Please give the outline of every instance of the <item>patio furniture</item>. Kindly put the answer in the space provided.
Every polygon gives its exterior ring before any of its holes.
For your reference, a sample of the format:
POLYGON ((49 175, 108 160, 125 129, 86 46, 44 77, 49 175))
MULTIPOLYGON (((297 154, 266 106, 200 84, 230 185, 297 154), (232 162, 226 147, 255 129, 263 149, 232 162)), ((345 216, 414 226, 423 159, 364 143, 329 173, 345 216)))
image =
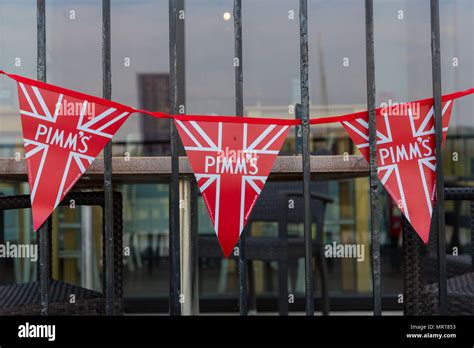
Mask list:
MULTIPOLYGON (((449 242, 447 245, 447 250, 452 251, 455 246, 457 249, 457 255, 448 254, 446 255, 447 271, 448 278, 454 277, 468 273, 474 270, 472 255, 472 242, 470 248, 461 248, 460 233, 460 229, 461 227, 472 230, 471 216, 461 214, 461 206, 462 200, 455 200, 454 202, 453 212, 446 212, 446 225, 452 226, 452 235, 449 242)), ((436 237, 429 240, 428 249, 430 251, 424 261, 424 273, 426 276, 426 281, 429 283, 433 283, 437 281, 438 274, 437 273, 438 267, 436 253, 437 248, 436 241, 436 237)), ((454 188, 447 188, 446 194, 450 195, 454 188)), ((473 209, 474 202, 469 204, 471 205, 470 209, 473 209)))
MULTIPOLYGON (((437 235, 433 228, 430 234, 430 241, 426 247, 405 218, 403 224, 404 294, 404 309, 405 315, 434 315, 438 313, 438 286, 437 282, 428 283, 426 269, 426 259, 433 256, 429 255, 430 251, 436 252, 435 248, 437 235)), ((459 274, 459 266, 452 262, 452 258, 447 258, 447 265, 448 311, 450 315, 474 315, 474 267, 471 262, 470 272, 459 274)), ((474 188, 445 188, 445 200, 470 201, 471 241, 471 246, 474 241, 474 188)), ((435 226, 434 219, 431 226, 435 226)), ((466 265, 461 267, 467 270, 466 265)), ((433 219, 437 215, 433 214, 433 219)))
MULTIPOLYGON (((102 293, 56 280, 50 278, 49 285, 49 315, 92 315, 105 314, 105 291, 102 293), (74 295, 74 302, 71 301, 71 295, 74 295)), ((40 300, 40 280, 33 282, 0 286, 0 315, 38 315, 41 309, 40 300)), ((122 261, 123 250, 122 245, 122 195, 118 192, 113 192, 114 208, 114 275, 115 313, 120 315, 123 311, 122 261)), ((74 192, 68 194, 59 205, 69 205, 70 200, 74 200, 76 206, 84 205, 104 207, 104 192, 74 192)), ((29 195, 14 196, 0 197, 0 213, 5 210, 31 208, 29 195)), ((102 265, 106 265, 105 252, 105 233, 103 233, 102 251, 103 259, 102 265)), ((102 273, 102 290, 105 286, 105 269, 102 273)), ((47 225, 51 228, 51 223, 47 225)), ((37 274, 39 280, 39 270, 37 274)))
MULTIPOLYGON (((278 303, 280 315, 288 315, 289 308, 288 295, 288 264, 304 257, 305 253, 304 238, 300 237, 288 237, 288 223, 301 223, 303 219, 301 183, 295 182, 268 182, 265 187, 250 216, 245 230, 251 232, 253 222, 278 222, 278 237, 252 237, 250 233, 246 232, 245 245, 246 258, 251 266, 252 261, 278 262, 278 288, 279 298, 278 303), (289 199, 294 200, 293 208, 289 208, 289 199)), ((327 284, 327 271, 326 260, 323 253, 323 240, 325 208, 327 203, 333 202, 332 198, 324 194, 327 189, 325 182, 311 182, 311 203, 312 221, 316 224, 317 236, 313 243, 313 254, 319 272, 323 306, 322 311, 326 316, 329 312, 329 300, 327 284)), ((199 257, 221 258, 222 254, 216 237, 199 236, 199 257)), ((252 267, 249 267, 249 309, 254 309, 255 305, 254 287, 255 283, 252 267)))

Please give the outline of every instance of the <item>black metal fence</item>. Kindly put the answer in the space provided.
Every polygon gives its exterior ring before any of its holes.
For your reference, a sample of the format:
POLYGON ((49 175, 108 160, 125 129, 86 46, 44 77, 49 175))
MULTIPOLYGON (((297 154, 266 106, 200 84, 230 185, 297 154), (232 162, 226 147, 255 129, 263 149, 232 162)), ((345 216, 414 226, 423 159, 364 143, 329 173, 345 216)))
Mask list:
MULTIPOLYGON (((380 250, 378 184, 376 153, 375 82, 373 0, 365 0, 367 91, 367 106, 369 114, 370 175, 371 243, 373 287, 373 309, 375 315, 381 315, 380 250)), ((309 316, 314 314, 310 196, 310 143, 308 73, 309 68, 308 45, 308 23, 307 0, 299 0, 300 46, 300 76, 301 100, 299 109, 302 120, 302 150, 303 172, 302 188, 304 199, 304 219, 306 312, 309 316)), ((181 311, 180 233, 179 206, 179 137, 173 123, 171 123, 171 142, 172 174, 169 193, 170 235, 170 279, 169 306, 171 315, 180 315, 181 311)), ((185 112, 185 71, 184 56, 185 0, 169 0, 169 36, 171 113, 185 112)), ((104 155, 105 168, 104 173, 106 257, 106 311, 108 315, 114 315, 114 287, 113 240, 112 153, 110 144, 105 148, 104 155)), ((441 138, 442 140, 439 5, 439 0, 431 0, 431 10, 432 79, 435 113, 436 159, 438 164, 442 164, 441 138)), ((438 165, 436 169, 437 180, 436 229, 438 235, 439 303, 441 314, 447 314, 447 292, 443 190, 444 186, 442 166, 438 165)), ((242 0, 234 0, 235 78, 235 94, 236 116, 243 116, 243 95, 244 81, 243 77, 242 30, 243 21, 242 14, 242 0)), ((111 79, 110 16, 110 0, 102 0, 102 40, 103 98, 110 99, 112 90, 111 79)), ((39 230, 40 240, 40 274, 42 315, 48 315, 49 253, 49 236, 47 223, 39 230)), ((46 81, 46 31, 45 0, 37 0, 37 78, 42 81, 46 81)), ((245 254, 245 240, 244 235, 239 243, 239 293, 240 315, 247 315, 247 264, 245 254)), ((196 184, 192 183, 192 188, 191 221, 191 235, 197 235, 196 210, 196 184)), ((195 252, 193 245, 187 252, 195 252)))

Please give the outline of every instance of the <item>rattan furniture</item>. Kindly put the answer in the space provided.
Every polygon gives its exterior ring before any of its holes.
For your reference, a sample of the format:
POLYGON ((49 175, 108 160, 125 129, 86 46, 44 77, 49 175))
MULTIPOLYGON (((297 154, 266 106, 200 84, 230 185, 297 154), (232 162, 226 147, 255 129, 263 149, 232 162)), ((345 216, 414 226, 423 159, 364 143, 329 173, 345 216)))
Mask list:
MULTIPOLYGON (((424 245, 407 220, 404 218, 403 225, 404 294, 404 315, 434 315, 439 313, 438 306, 438 284, 432 280, 432 271, 425 266, 435 264, 437 232, 432 229, 428 246, 424 245)), ((474 268, 472 263, 470 269, 465 261, 459 261, 453 262, 454 257, 448 257, 447 265, 448 313, 452 315, 474 315, 474 268), (461 273, 463 269, 468 272, 461 273), (459 267, 459 263, 464 264, 459 267)), ((445 188, 445 200, 463 200, 470 201, 471 245, 474 240, 474 188, 445 188)), ((435 226, 434 219, 431 226, 435 226)))
MULTIPOLYGON (((95 291, 56 280, 50 278, 49 285, 49 315, 94 315, 105 314, 105 293, 95 291), (71 295, 74 295, 74 301, 71 301, 71 295)), ((41 310, 40 299, 40 290, 39 281, 25 283, 0 286, 0 315, 39 315, 41 310)), ((122 195, 118 192, 114 192, 113 197, 114 227, 114 278, 115 314, 121 314, 123 310, 122 259, 123 252, 122 243, 122 195)), ((68 194, 59 205, 69 205, 70 200, 74 200, 76 206, 83 205, 104 207, 104 192, 74 192, 68 194)), ((0 214, 5 210, 29 208, 31 204, 29 195, 12 196, 0 197, 0 214)), ((104 248, 105 248, 105 236, 103 232, 102 247, 102 255, 103 265, 106 264, 104 248)), ((105 289, 105 274, 106 270, 102 271, 102 289, 105 289)))
MULTIPOLYGON (((288 315, 289 310, 288 293, 288 266, 290 262, 296 262, 305 256, 304 238, 298 237, 288 237, 288 223, 301 223, 303 219, 303 211, 302 184, 297 182, 267 182, 248 220, 245 233, 245 256, 249 263, 256 261, 270 262, 275 260, 278 264, 278 306, 280 315, 288 315), (257 222, 278 222, 278 237, 251 237, 252 223, 257 222), (289 208, 289 199, 293 200, 294 208, 289 208)), ((322 297, 322 311, 326 316, 329 312, 329 299, 327 283, 327 269, 326 260, 323 254, 323 244, 324 222, 326 203, 334 202, 332 198, 323 193, 327 191, 326 182, 311 182, 311 205, 312 221, 316 224, 317 236, 313 243, 313 255, 315 259, 320 281, 322 297)), ((199 257, 214 258, 221 258, 222 254, 216 237, 200 236, 198 241, 199 257)), ((249 282, 249 309, 255 309, 255 294, 252 267, 248 267, 249 282)))

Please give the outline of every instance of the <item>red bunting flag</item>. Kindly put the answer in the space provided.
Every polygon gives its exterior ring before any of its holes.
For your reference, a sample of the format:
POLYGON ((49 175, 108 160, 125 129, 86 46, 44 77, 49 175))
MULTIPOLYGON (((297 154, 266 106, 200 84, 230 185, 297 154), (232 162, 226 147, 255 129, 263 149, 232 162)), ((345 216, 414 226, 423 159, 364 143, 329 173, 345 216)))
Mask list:
MULTIPOLYGON (((291 125, 301 124, 301 120, 242 118, 223 116, 172 115, 136 109, 124 105, 5 72, 0 70, 0 74, 4 74, 18 82, 19 99, 33 214, 34 230, 38 229, 132 113, 139 112, 159 118, 174 118, 225 256, 229 256, 241 233, 256 202, 291 125)), ((433 204, 435 197, 435 171, 436 167, 433 98, 409 103, 389 105, 376 110, 377 124, 377 147, 378 173, 380 180, 422 239, 428 241, 433 204)), ((341 122, 365 158, 369 161, 368 126, 368 112, 361 112, 354 114, 310 119, 310 124, 341 122)), ((454 99, 474 93, 474 88, 442 96, 443 132, 443 144, 445 140, 454 99)))
MULTIPOLYGON (((434 113, 433 100, 391 105, 376 110, 378 177, 392 198, 424 242, 428 242, 433 205, 435 198, 436 162, 435 149, 434 113)), ((363 114, 358 118, 341 122, 344 127, 366 160, 369 161, 368 122, 367 112, 363 114)), ((442 103, 443 145, 446 138, 453 104, 453 100, 448 100, 442 103)))
POLYGON ((261 124, 240 122, 242 118, 226 122, 198 121, 187 120, 183 118, 174 120, 187 154, 222 249, 226 258, 230 255, 242 232, 252 210, 263 188, 275 160, 288 133, 289 125, 261 124))
POLYGON ((58 87, 16 76, 18 87, 19 102, 31 198, 34 231, 38 229, 88 168, 134 110, 116 103, 71 91, 58 87))

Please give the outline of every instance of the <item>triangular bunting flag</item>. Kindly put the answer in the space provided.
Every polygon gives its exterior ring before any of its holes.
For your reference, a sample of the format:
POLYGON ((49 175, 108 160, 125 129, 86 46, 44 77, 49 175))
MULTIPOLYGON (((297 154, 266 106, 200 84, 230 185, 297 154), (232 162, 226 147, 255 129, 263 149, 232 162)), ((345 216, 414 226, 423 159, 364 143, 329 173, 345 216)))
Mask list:
MULTIPOLYGON (((377 126, 377 151, 378 177, 392 198, 424 242, 428 242, 433 205, 435 198, 436 162, 435 149, 434 114, 433 102, 425 103, 415 102, 388 106, 377 110, 376 122, 377 126)), ((348 121, 341 122, 367 161, 369 161, 368 122, 368 117, 366 112, 365 116, 348 121)), ((453 103, 453 99, 442 103, 443 145, 446 139, 453 103)))
POLYGON ((126 120, 133 110, 115 103, 102 99, 84 95, 58 87, 35 82, 30 85, 27 78, 18 81, 18 92, 25 151, 30 189, 34 231, 39 228, 87 169, 126 120))
POLYGON ((239 122, 214 122, 183 120, 176 119, 175 123, 184 146, 222 249, 226 258, 230 255, 242 232, 252 210, 263 188, 274 162, 287 135, 289 125, 274 125, 239 122))

